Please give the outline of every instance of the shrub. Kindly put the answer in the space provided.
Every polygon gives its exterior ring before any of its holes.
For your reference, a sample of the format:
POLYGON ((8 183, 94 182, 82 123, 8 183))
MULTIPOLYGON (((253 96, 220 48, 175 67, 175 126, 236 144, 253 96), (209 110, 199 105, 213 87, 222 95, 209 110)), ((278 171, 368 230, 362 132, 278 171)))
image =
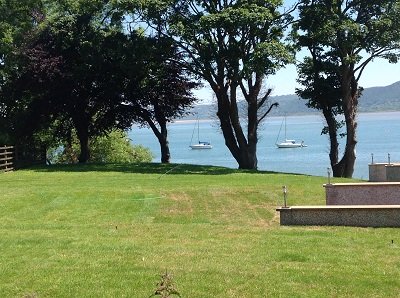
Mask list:
MULTIPOLYGON (((91 155, 89 162, 102 163, 128 163, 147 162, 151 162, 153 158, 151 151, 141 145, 132 145, 128 137, 126 132, 119 130, 114 130, 104 136, 102 136, 91 139, 89 144, 91 155)), ((70 146, 65 146, 60 150, 54 150, 49 154, 53 156, 53 161, 56 163, 77 163, 80 149, 78 140, 74 135, 72 143, 70 146)))

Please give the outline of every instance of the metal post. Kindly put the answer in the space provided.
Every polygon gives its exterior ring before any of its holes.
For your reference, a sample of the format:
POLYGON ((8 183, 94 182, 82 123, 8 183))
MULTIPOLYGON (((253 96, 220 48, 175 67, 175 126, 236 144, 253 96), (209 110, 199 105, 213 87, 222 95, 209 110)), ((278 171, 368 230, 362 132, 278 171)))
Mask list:
POLYGON ((374 164, 374 155, 375 154, 371 153, 372 162, 370 163, 374 164))
POLYGON ((388 162, 389 166, 391 162, 390 159, 390 153, 388 153, 388 162))
POLYGON ((328 178, 328 184, 331 184, 331 170, 328 166, 327 170, 328 178))
POLYGON ((284 201, 284 206, 286 209, 287 205, 287 189, 286 185, 284 186, 282 186, 284 201))

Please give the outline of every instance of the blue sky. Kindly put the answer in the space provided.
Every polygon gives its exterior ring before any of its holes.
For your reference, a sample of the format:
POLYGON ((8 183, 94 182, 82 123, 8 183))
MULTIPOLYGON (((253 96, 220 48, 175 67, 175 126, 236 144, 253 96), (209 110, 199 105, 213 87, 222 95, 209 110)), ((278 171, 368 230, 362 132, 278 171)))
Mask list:
MULTIPOLYGON (((382 59, 376 59, 367 66, 362 75, 359 82, 360 86, 365 88, 379 86, 387 86, 400 80, 400 63, 395 64, 391 64, 382 59)), ((278 95, 293 94, 297 85, 296 80, 297 74, 295 65, 291 65, 279 71, 276 75, 272 76, 267 79, 267 85, 274 90, 274 95, 278 95)))

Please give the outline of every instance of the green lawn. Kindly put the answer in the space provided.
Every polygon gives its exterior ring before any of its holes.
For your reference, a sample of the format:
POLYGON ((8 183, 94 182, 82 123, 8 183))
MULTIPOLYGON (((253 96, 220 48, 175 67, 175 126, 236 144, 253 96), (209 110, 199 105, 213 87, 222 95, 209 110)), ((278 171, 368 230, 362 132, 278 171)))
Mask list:
POLYGON ((282 204, 282 184, 289 188, 288 205, 324 204, 324 190, 322 186, 327 178, 262 172, 256 173, 213 167, 146 164, 129 166, 109 165, 72 166, 39 168, 0 174, 0 297, 150 297, 165 270, 172 274, 177 288, 183 297, 400 297, 400 230, 385 228, 314 227, 281 227, 275 208, 282 204))

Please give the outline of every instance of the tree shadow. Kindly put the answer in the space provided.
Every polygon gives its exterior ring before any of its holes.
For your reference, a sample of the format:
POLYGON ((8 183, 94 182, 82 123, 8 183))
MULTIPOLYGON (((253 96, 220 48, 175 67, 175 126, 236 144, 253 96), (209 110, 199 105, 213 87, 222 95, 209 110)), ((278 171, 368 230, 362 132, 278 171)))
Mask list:
POLYGON ((181 164, 142 163, 122 164, 99 164, 90 163, 86 164, 51 165, 43 166, 35 166, 28 169, 37 172, 109 172, 132 173, 148 174, 173 175, 180 175, 178 174, 186 175, 190 174, 213 175, 223 175, 235 173, 273 173, 273 172, 250 170, 242 170, 216 166, 203 165, 181 164))

